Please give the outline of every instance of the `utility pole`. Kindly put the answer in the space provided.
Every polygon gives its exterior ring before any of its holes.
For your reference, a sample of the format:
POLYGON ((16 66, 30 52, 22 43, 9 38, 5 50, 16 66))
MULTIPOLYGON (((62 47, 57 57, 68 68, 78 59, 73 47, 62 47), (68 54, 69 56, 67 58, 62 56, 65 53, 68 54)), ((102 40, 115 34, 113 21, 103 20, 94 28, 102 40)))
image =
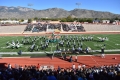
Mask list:
MULTIPOLYGON (((76 3, 76 4, 78 7, 79 10, 80 3, 76 3)), ((79 16, 78 18, 78 23, 79 21, 79 16)))

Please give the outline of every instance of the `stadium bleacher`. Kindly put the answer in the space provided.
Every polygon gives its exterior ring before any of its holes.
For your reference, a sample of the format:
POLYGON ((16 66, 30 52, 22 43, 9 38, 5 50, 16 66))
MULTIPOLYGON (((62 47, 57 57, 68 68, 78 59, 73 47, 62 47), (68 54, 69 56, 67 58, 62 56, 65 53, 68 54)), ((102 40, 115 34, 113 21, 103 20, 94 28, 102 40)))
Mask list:
POLYGON ((28 24, 25 29, 24 31, 31 31, 33 27, 33 25, 29 24, 28 24))
POLYGON ((62 32, 85 32, 83 31, 88 32, 93 32, 91 31, 95 32, 93 31, 103 32, 107 32, 112 31, 110 32, 116 31, 120 31, 120 25, 114 25, 110 24, 112 25, 106 24, 79 24, 81 25, 70 23, 65 24, 67 23, 52 24, 54 23, 40 23, 38 24, 28 24, 27 26, 25 25, 21 25, 7 26, 0 26, 0 33, 20 33, 25 32, 23 33, 30 32, 28 33, 35 32, 54 32, 55 30, 56 29, 57 29, 62 32))
POLYGON ((43 24, 31 24, 27 25, 24 31, 28 31, 37 32, 43 32, 41 31, 50 32, 54 32, 55 29, 59 29, 57 30, 68 32, 68 31, 71 32, 75 31, 78 32, 85 31, 83 26, 82 25, 78 25, 71 23, 71 24, 57 23, 59 24, 45 23, 43 24))

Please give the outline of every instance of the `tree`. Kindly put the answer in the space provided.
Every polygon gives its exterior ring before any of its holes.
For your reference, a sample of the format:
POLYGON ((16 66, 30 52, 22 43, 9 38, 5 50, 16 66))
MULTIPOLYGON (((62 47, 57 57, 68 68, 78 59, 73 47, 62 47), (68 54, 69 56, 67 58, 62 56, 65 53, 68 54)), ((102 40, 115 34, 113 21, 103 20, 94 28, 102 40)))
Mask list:
POLYGON ((115 20, 119 20, 117 16, 115 19, 115 20))
POLYGON ((37 21, 39 19, 36 17, 33 19, 37 21))
POLYGON ((114 21, 113 17, 111 20, 110 18, 110 23, 113 23, 114 21))
POLYGON ((119 20, 120 22, 120 17, 119 20))
POLYGON ((79 20, 79 22, 84 22, 83 18, 80 18, 76 20, 79 20))
POLYGON ((73 22, 75 20, 70 16, 69 16, 66 18, 67 22, 73 22))
POLYGON ((25 19, 21 19, 22 23, 24 20, 25 19))
POLYGON ((85 22, 92 23, 93 21, 93 19, 89 18, 85 20, 87 21, 85 22))
POLYGON ((18 21, 22 22, 25 21, 23 20, 25 19, 22 19, 18 21))
POLYGON ((1 20, 9 20, 5 18, 4 18, 1 20))
POLYGON ((95 20, 98 20, 98 18, 95 18, 95 20))
POLYGON ((67 22, 66 18, 62 18, 60 22, 67 22))
POLYGON ((52 21, 58 21, 58 19, 56 18, 51 18, 52 21))
POLYGON ((28 23, 31 23, 32 21, 32 19, 28 19, 28 23))

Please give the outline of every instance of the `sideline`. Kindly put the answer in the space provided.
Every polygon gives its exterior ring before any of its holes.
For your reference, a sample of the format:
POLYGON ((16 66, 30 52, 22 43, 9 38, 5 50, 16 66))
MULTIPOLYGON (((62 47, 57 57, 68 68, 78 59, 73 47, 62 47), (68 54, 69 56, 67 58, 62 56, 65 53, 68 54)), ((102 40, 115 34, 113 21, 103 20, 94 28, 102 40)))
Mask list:
MULTIPOLYGON (((0 59, 5 58, 31 58, 31 56, 23 56, 19 57, 21 56, 17 57, 2 57, 2 55, 0 55, 0 59)), ((77 55, 77 56, 80 56, 84 57, 85 56, 90 56, 92 60, 98 64, 92 57, 93 56, 98 56, 102 54, 97 54, 95 55, 77 55)), ((104 54, 107 56, 112 55, 116 56, 114 55, 120 55, 120 54, 104 54)), ((76 56, 75 54, 71 56, 76 56)), ((38 58, 42 58, 44 57, 40 57, 38 58)))
MULTIPOLYGON (((58 34, 64 35, 69 34, 67 35, 71 34, 69 35, 74 34, 72 35, 79 34, 120 34, 120 31, 98 31, 100 32, 96 31, 87 31, 83 32, 61 32, 58 34)), ((1 33, 0 36, 21 36, 30 35, 28 36, 32 35, 30 36, 37 35, 44 35, 42 34, 46 35, 50 35, 52 33, 50 32, 46 32, 32 33, 26 33, 20 32, 22 33, 1 33)))
POLYGON ((1 57, 0 59, 7 58, 32 58, 29 56, 23 56, 19 57, 1 57))

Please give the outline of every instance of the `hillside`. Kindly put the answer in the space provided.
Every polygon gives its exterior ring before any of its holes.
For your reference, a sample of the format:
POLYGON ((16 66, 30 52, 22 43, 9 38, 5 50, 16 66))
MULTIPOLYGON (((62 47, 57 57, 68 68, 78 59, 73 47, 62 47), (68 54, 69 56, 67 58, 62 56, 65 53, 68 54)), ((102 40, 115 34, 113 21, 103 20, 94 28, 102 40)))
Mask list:
POLYGON ((31 8, 21 7, 12 7, 0 6, 0 18, 8 18, 6 19, 11 18, 24 18, 24 19, 28 18, 32 18, 36 17, 41 18, 47 18, 45 17, 50 18, 61 18, 66 17, 70 15, 71 15, 77 18, 79 17, 80 18, 116 18, 116 17, 120 18, 120 14, 116 14, 109 12, 105 12, 97 11, 82 9, 76 9, 69 11, 59 8, 52 8, 41 10, 36 10, 31 8))

